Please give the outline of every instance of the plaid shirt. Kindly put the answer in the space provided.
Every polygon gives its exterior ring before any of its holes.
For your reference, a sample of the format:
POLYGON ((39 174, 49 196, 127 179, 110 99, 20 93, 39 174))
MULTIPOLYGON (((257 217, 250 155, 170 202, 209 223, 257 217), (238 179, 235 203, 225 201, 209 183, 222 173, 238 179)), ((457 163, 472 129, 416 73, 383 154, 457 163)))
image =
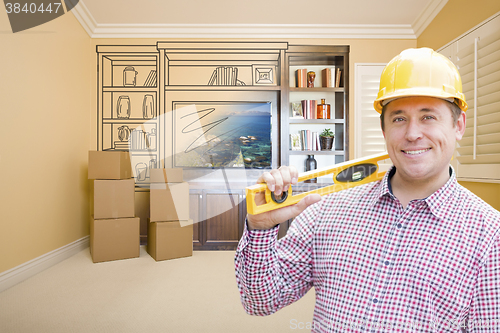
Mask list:
POLYGON ((316 294, 316 304, 312 322, 308 323, 313 332, 500 332, 500 213, 457 183, 454 172, 447 183, 426 199, 412 201, 404 208, 390 190, 389 176, 396 170, 392 168, 381 181, 360 186, 323 197, 322 201, 309 207, 294 220, 286 236, 277 241, 278 227, 268 230, 245 230, 235 255, 236 278, 245 312, 264 317, 299 299, 313 286, 316 294))

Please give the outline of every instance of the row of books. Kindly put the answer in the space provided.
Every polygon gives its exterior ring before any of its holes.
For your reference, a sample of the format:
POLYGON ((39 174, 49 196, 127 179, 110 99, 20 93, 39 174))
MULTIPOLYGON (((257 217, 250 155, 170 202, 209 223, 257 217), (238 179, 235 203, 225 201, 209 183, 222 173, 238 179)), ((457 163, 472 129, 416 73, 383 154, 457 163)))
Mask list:
POLYGON ((217 85, 230 86, 234 86, 238 85, 238 67, 219 67, 214 70, 210 79, 207 85, 217 85))
MULTIPOLYGON (((321 71, 321 79, 322 87, 340 87, 342 70, 338 68, 326 68, 321 71)), ((307 82, 307 69, 296 69, 296 87, 308 87, 307 82)))
POLYGON ((148 76, 145 81, 144 85, 142 86, 148 87, 152 87, 156 86, 156 78, 157 80, 156 70, 151 70, 148 76))
POLYGON ((322 70, 322 87, 340 87, 341 70, 337 67, 338 68, 326 68, 322 70))
POLYGON ((290 144, 291 150, 298 151, 320 151, 321 149, 319 137, 319 133, 314 131, 308 130, 300 130, 299 132, 294 134, 290 134, 290 144))

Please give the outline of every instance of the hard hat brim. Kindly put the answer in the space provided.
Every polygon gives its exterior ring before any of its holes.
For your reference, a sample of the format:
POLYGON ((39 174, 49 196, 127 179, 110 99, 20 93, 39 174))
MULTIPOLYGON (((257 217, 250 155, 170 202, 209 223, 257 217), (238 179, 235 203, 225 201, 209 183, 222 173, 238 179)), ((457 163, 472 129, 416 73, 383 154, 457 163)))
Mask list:
POLYGON ((457 94, 453 94, 445 92, 446 91, 430 88, 425 88, 420 87, 416 88, 400 89, 392 93, 383 94, 383 96, 378 98, 374 101, 374 107, 377 112, 381 113, 384 105, 384 101, 392 100, 405 97, 433 97, 442 99, 447 100, 453 98, 458 106, 462 111, 467 111, 468 106, 462 93, 457 93, 462 96, 457 96, 457 94))

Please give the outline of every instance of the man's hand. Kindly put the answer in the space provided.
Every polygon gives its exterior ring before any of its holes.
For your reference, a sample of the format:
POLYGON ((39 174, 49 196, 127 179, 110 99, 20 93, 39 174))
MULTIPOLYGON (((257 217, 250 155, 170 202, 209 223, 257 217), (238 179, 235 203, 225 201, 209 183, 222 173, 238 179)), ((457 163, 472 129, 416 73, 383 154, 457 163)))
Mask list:
MULTIPOLYGON (((321 196, 318 194, 310 194, 294 205, 263 213, 254 215, 248 214, 247 217, 248 228, 251 230, 256 229, 270 229, 279 224, 298 215, 309 206, 321 200, 321 196)), ((283 192, 287 192, 291 184, 297 184, 298 176, 298 172, 296 168, 292 166, 282 166, 278 169, 274 169, 269 172, 264 172, 257 181, 257 183, 266 183, 269 190, 273 192, 278 199, 283 192)), ((257 194, 255 200, 257 205, 265 203, 265 194, 262 192, 257 194)))

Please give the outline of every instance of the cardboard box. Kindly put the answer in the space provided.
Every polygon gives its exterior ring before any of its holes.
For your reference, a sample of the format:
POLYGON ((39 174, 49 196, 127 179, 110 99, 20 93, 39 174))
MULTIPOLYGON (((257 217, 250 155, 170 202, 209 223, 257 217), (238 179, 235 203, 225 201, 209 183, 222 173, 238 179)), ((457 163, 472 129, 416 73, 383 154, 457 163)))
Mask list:
POLYGON ((176 221, 183 220, 189 220, 189 185, 186 181, 181 183, 150 183, 150 219, 154 222, 176 221))
POLYGON ((192 256, 193 248, 193 227, 192 220, 188 221, 151 222, 148 218, 148 229, 147 252, 157 261, 186 257, 192 256), (181 226, 187 223, 180 223, 183 222, 188 222, 186 226, 181 226))
POLYGON ((89 151, 88 158, 88 179, 128 179, 132 178, 132 170, 129 152, 121 151, 89 151))
POLYGON ((179 183, 183 182, 183 168, 161 168, 157 169, 150 169, 150 183, 179 183))
POLYGON ((95 219, 92 216, 90 224, 90 252, 94 263, 106 261, 133 258, 139 257, 140 253, 140 217, 115 219, 95 219))
POLYGON ((126 218, 135 217, 135 184, 134 179, 127 179, 125 180, 94 180, 93 193, 93 215, 95 219, 126 218))

